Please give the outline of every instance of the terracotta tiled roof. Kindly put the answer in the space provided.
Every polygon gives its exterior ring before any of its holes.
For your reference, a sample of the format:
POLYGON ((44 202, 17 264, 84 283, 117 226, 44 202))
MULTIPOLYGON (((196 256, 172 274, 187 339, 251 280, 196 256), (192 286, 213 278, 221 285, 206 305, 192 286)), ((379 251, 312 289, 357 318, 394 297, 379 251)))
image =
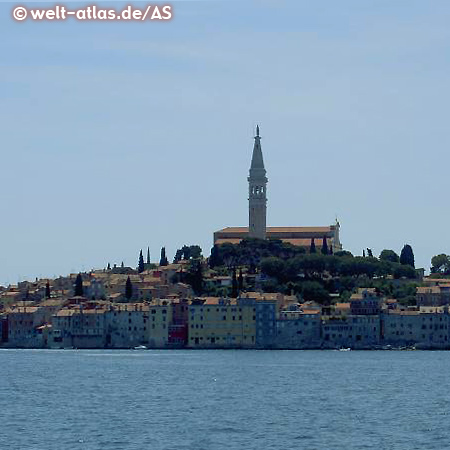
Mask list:
MULTIPOLYGON (((314 232, 322 233, 326 233, 331 231, 335 226, 313 227, 302 227, 294 226, 292 227, 267 227, 266 229, 268 236, 272 233, 293 233, 291 232, 298 233, 316 233, 314 232)), ((227 232, 235 233, 233 232, 244 233, 248 233, 248 227, 225 227, 217 232, 224 232, 229 233, 227 232)))

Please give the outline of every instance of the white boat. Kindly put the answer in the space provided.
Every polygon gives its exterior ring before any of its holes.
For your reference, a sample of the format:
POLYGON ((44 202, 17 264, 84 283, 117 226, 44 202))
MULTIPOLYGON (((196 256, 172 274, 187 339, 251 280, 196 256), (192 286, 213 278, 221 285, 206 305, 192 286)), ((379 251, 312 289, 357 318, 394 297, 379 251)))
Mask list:
POLYGON ((351 348, 340 348, 339 351, 351 351, 351 348))
POLYGON ((141 345, 134 347, 134 350, 147 350, 148 348, 144 345, 141 345))

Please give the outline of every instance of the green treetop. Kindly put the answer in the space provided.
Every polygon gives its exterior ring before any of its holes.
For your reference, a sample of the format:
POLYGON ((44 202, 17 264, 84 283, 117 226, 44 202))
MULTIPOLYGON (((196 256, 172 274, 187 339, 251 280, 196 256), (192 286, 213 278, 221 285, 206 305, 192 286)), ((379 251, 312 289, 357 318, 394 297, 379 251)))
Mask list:
POLYGON ((76 278, 75 283, 75 290, 74 295, 77 296, 83 296, 84 292, 83 291, 83 283, 81 273, 79 273, 76 278))
POLYGON ((403 248, 400 255, 400 263, 404 265, 409 265, 413 267, 414 269, 415 265, 415 261, 413 251, 411 246, 407 244, 403 247, 403 248))
POLYGON ((138 263, 138 273, 142 273, 145 269, 144 261, 143 257, 142 248, 140 251, 138 263))

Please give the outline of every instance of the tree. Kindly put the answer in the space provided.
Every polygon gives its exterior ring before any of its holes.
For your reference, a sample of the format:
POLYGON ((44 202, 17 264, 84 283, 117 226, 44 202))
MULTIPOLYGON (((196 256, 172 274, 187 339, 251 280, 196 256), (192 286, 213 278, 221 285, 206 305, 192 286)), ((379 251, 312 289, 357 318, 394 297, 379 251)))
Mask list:
POLYGON ((45 291, 45 296, 46 298, 50 298, 51 297, 51 293, 50 284, 48 280, 47 279, 45 291))
POLYGON ((125 287, 125 296, 129 302, 133 295, 133 287, 129 276, 128 275, 125 287))
POLYGON ((236 269, 237 268, 233 267, 232 276, 232 288, 231 297, 233 298, 237 298, 238 294, 238 286, 236 274, 236 269))
POLYGON ((315 239, 313 237, 311 240, 310 248, 310 252, 311 254, 316 253, 315 239))
POLYGON ((211 254, 209 260, 209 266, 211 269, 219 266, 223 266, 223 260, 221 257, 219 247, 218 245, 214 244, 214 245, 211 250, 211 254))
POLYGON ((161 249, 160 266, 167 266, 169 264, 166 256, 166 252, 165 247, 162 247, 161 249))
POLYGON ((261 271, 270 277, 278 277, 285 271, 286 267, 286 262, 280 258, 274 257, 269 257, 261 260, 261 271))
POLYGON ((395 251, 388 249, 384 249, 380 254, 379 259, 383 261, 387 261, 395 263, 399 263, 399 256, 395 251))
POLYGON ((327 239, 325 235, 323 238, 321 253, 322 251, 322 254, 327 255, 329 253, 328 248, 327 239))
POLYGON ((182 249, 178 249, 175 254, 173 262, 176 263, 177 263, 183 259, 183 251, 182 249))
POLYGON ((75 290, 74 295, 77 296, 83 296, 83 283, 81 273, 79 273, 76 278, 75 283, 75 290))
POLYGON ((194 259, 190 261, 189 270, 187 276, 187 282, 191 285, 193 290, 196 295, 202 295, 204 286, 203 275, 203 270, 202 263, 200 259, 194 259))
POLYGON ((319 283, 315 281, 306 281, 301 284, 301 292, 302 298, 306 301, 315 301, 321 304, 330 304, 330 297, 328 291, 319 283))
POLYGON ((394 270, 394 271, 393 275, 395 279, 399 279, 404 278, 412 279, 416 278, 417 275, 415 269, 410 265, 403 265, 399 264, 394 270))
POLYGON ((413 267, 414 269, 415 265, 415 261, 413 251, 411 246, 407 244, 406 243, 403 248, 400 255, 400 263, 403 265, 409 265, 413 267))
POLYGON ((184 251, 185 259, 194 259, 201 258, 202 256, 202 250, 200 246, 198 245, 192 245, 188 246, 184 246, 184 251), (186 255, 186 251, 188 252, 186 255))
POLYGON ((342 257, 353 257, 353 254, 351 252, 344 250, 342 250, 335 253, 335 256, 342 257))
POLYGON ((108 263, 107 268, 108 271, 112 270, 111 269, 110 263, 108 263))
POLYGON ((439 273, 450 274, 450 256, 445 254, 441 254, 434 256, 431 260, 431 266, 432 264, 431 271, 433 273, 439 273))
POLYGON ((146 262, 149 266, 150 262, 150 251, 148 246, 147 253, 147 260, 146 262))
POLYGON ((124 263, 122 260, 121 264, 121 268, 124 268, 124 263))
POLYGON ((140 251, 138 263, 138 273, 140 273, 144 272, 145 268, 143 256, 142 249, 140 251))
POLYGON ((244 285, 244 280, 242 270, 242 268, 240 268, 239 273, 238 282, 238 286, 239 292, 243 291, 244 285))
POLYGON ((367 253, 368 257, 373 258, 373 254, 371 249, 369 248, 367 248, 367 253))

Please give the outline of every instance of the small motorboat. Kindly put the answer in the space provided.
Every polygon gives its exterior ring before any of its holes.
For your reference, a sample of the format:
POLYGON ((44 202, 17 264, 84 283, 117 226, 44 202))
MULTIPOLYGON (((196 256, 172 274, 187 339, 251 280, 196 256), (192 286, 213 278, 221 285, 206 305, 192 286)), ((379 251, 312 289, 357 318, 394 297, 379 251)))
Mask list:
POLYGON ((148 348, 144 345, 141 345, 134 347, 134 350, 147 350, 148 348))

